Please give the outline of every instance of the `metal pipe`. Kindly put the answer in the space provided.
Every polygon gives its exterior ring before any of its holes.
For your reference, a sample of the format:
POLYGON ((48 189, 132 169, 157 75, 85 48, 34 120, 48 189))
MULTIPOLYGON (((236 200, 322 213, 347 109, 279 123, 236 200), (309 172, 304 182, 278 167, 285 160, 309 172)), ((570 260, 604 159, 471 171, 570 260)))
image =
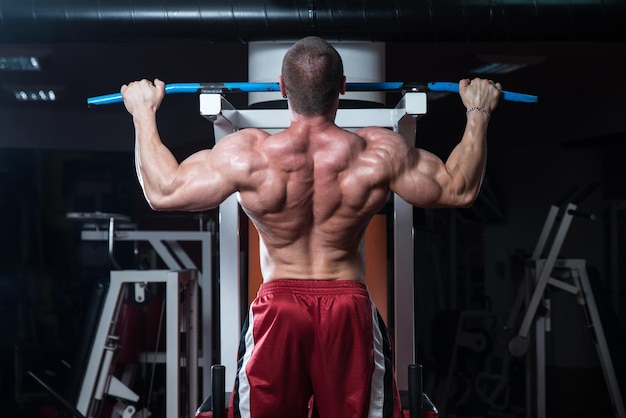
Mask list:
POLYGON ((370 0, 366 2, 354 0, 223 0, 219 2, 207 0, 163 0, 150 2, 135 0, 29 0, 0 0, 0 43, 37 42, 49 43, 66 42, 160 41, 189 39, 216 42, 247 42, 297 39, 305 35, 319 35, 329 40, 386 42, 415 41, 591 41, 626 39, 626 2, 619 0, 555 0, 548 2, 521 0, 503 2, 458 0, 442 2, 427 0, 370 0))

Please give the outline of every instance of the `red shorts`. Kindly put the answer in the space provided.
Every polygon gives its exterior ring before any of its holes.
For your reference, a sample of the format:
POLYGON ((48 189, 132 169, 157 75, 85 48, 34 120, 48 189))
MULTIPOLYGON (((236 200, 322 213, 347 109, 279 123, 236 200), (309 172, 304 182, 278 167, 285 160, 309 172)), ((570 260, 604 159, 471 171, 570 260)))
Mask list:
POLYGON ((263 284, 251 306, 242 333, 238 355, 238 368, 229 409, 229 417, 305 418, 312 415, 313 408, 322 418, 399 418, 403 415, 393 367, 391 341, 384 323, 373 303, 364 284, 349 280, 310 280, 278 279, 263 284))

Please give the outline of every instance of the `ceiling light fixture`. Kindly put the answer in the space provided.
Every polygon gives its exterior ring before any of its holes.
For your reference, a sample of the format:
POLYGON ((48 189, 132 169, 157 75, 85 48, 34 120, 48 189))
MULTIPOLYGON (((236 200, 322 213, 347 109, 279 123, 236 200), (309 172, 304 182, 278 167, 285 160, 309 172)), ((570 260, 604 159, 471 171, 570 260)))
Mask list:
POLYGON ((2 86, 6 93, 11 95, 13 99, 19 102, 55 102, 64 97, 65 93, 66 87, 61 85, 6 85, 2 86))
POLYGON ((473 73, 479 75, 498 75, 507 74, 520 69, 528 66, 528 64, 517 63, 517 64, 497 62, 493 62, 475 68, 470 71, 473 73))
POLYGON ((470 72, 479 76, 508 74, 530 66, 539 64, 545 61, 545 57, 527 56, 505 56, 480 54, 476 57, 484 63, 470 70, 470 72))
POLYGON ((19 89, 14 91, 14 97, 19 101, 25 102, 26 101, 56 101, 57 95, 53 89, 26 90, 19 89))
POLYGON ((0 71, 41 71, 40 58, 33 56, 0 56, 0 71))

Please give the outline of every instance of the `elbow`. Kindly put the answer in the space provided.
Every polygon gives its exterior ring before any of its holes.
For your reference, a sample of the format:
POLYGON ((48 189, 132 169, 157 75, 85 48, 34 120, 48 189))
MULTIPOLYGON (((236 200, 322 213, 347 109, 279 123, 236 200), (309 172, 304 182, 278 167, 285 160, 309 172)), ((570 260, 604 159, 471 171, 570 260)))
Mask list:
POLYGON ((168 209, 163 205, 161 205, 152 201, 148 200, 147 202, 150 208, 154 211, 165 211, 168 209))
POLYGON ((474 203, 478 196, 479 189, 473 189, 458 191, 456 194, 455 192, 453 200, 454 202, 453 206, 460 208, 470 208, 474 203))
POLYGON ((149 207, 154 211, 164 211, 165 209, 163 205, 161 205, 156 201, 150 199, 146 199, 146 201, 149 207))
POLYGON ((200 202, 192 200, 184 199, 179 195, 161 194, 153 193, 151 194, 146 194, 145 197, 147 203, 152 210, 157 211, 193 211, 191 212, 206 210, 216 207, 205 202, 200 202))
POLYGON ((458 208, 468 208, 472 206, 477 198, 481 188, 482 182, 482 175, 480 179, 460 177, 458 177, 450 184, 451 190, 452 198, 458 208))
POLYGON ((159 195, 152 193, 144 193, 145 200, 150 208, 155 211, 167 211, 169 208, 166 199, 159 195))
POLYGON ((476 199, 476 196, 469 198, 466 197, 461 199, 460 200, 458 206, 460 208, 469 208, 472 206, 476 199))
POLYGON ((461 208, 470 208, 474 203, 478 197, 480 190, 480 184, 478 187, 474 187, 469 190, 464 196, 461 200, 461 208))

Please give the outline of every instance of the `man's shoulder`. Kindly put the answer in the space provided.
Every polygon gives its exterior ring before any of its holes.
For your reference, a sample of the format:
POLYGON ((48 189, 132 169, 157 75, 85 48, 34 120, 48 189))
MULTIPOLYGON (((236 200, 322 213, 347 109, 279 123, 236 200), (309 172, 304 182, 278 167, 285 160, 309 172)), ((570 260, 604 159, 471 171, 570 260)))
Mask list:
POLYGON ((253 139, 263 139, 270 136, 270 133, 258 128, 245 128, 235 132, 236 135, 237 133, 243 137, 247 137, 253 139))
POLYGON ((387 128, 375 126, 368 126, 359 129, 355 133, 360 136, 370 138, 370 137, 393 136, 394 132, 387 128))
POLYGON ((365 127, 360 129, 355 132, 356 134, 364 139, 371 144, 380 144, 378 145, 391 144, 400 142, 403 142, 402 137, 397 133, 392 130, 387 128, 371 126, 372 127, 365 127))
POLYGON ((226 140, 232 145, 238 144, 241 145, 246 144, 251 145, 255 142, 266 138, 271 135, 269 133, 260 129, 254 128, 245 128, 236 131, 223 138, 226 140))

